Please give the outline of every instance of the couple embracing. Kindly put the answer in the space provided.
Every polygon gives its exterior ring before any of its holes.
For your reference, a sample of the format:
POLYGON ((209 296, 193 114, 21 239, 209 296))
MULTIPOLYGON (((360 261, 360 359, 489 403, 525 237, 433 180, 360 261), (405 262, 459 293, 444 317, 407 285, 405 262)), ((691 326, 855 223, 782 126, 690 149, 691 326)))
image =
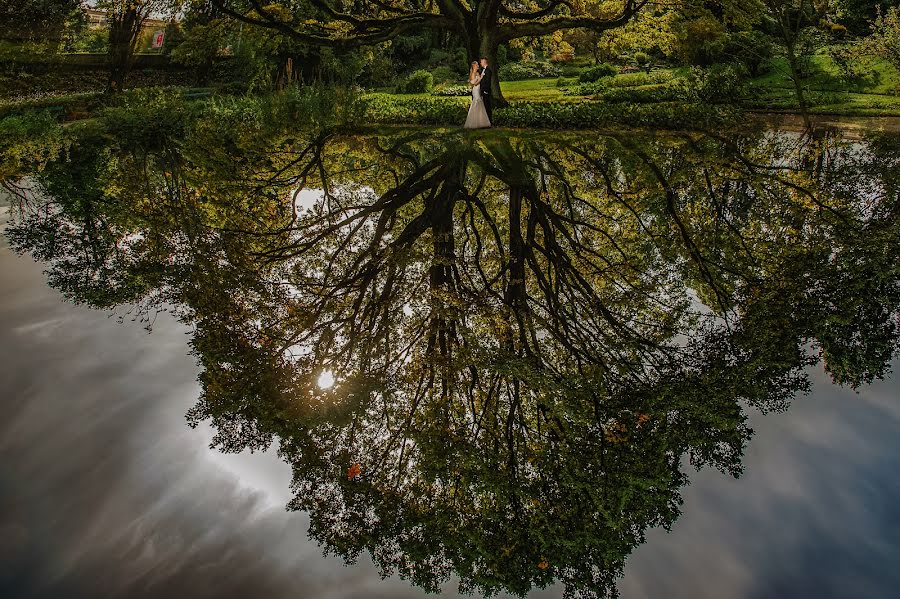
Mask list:
POLYGON ((481 58, 480 61, 473 61, 469 73, 469 83, 472 87, 472 100, 464 126, 466 129, 492 127, 492 109, 491 88, 493 73, 487 58, 481 58))

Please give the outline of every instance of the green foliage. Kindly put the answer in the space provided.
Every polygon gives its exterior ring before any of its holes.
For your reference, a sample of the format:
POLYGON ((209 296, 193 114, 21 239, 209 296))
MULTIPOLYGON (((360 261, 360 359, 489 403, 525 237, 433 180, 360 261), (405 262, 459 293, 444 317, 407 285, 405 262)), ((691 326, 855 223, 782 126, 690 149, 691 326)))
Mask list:
POLYGON ((650 60, 649 55, 644 52, 635 52, 633 55, 633 59, 638 66, 643 66, 649 64, 650 60))
POLYGON ((896 70, 900 71, 900 7, 892 7, 883 14, 879 13, 872 25, 872 33, 861 42, 864 51, 889 61, 896 70))
POLYGON ((48 48, 55 49, 62 37, 65 26, 83 23, 83 15, 80 9, 82 4, 77 0, 0 0, 0 40, 20 42, 48 42, 48 48))
POLYGON ((884 14, 892 7, 897 7, 897 0, 835 0, 833 4, 838 22, 846 27, 853 36, 863 36, 870 33, 870 24, 875 21, 879 14, 884 14))
POLYGON ((439 66, 432 70, 431 72, 434 84, 440 84, 459 80, 459 75, 447 66, 439 66))
POLYGON ((771 38, 763 32, 752 30, 754 31, 742 31, 729 34, 722 47, 722 62, 734 62, 744 66, 752 77, 757 77, 766 73, 771 69, 771 60, 774 55, 774 45, 771 38))
POLYGON ((741 65, 733 63, 712 65, 707 69, 693 68, 688 79, 688 87, 699 101, 712 104, 731 103, 738 101, 747 94, 748 86, 747 70, 741 65))
POLYGON ((727 31, 723 23, 712 15, 705 15, 700 17, 679 22, 676 27, 676 52, 683 64, 703 66, 710 65, 720 60, 722 56, 727 37, 727 31))
POLYGON ((609 89, 595 96, 596 100, 613 103, 633 103, 638 104, 668 102, 688 102, 692 101, 692 95, 684 80, 682 79, 673 82, 636 87, 626 87, 609 89))
POLYGON ((828 56, 830 57, 842 80, 849 83, 854 82, 859 82, 872 72, 866 67, 861 55, 861 49, 858 44, 850 43, 848 44, 837 44, 833 45, 828 48, 828 56))
POLYGON ((618 69, 613 65, 608 63, 604 63, 599 65, 585 69, 579 74, 578 79, 579 83, 590 83, 595 82, 602 78, 615 76, 618 73, 618 69))
MULTIPOLYGON (((517 101, 504 108, 495 108, 495 125, 507 127, 573 129, 619 125, 638 127, 657 127, 665 129, 691 129, 723 126, 738 117, 738 112, 728 108, 682 102, 665 103, 654 105, 622 103, 586 102, 539 102, 517 101)), ((366 97, 367 103, 366 121, 379 123, 444 125, 459 126, 465 119, 469 102, 463 98, 418 98, 410 99, 384 94, 373 94, 366 97)))
POLYGON ((574 95, 589 96, 601 94, 610 89, 621 88, 628 88, 663 84, 671 82, 676 76, 670 71, 659 70, 648 73, 629 73, 600 79, 592 83, 584 84, 572 87, 567 91, 567 95, 574 95))
POLYGON ((411 94, 428 93, 434 88, 434 79, 430 72, 423 70, 418 70, 407 76, 397 87, 397 93, 406 94, 411 94))
POLYGON ((463 98, 445 98, 431 97, 410 99, 387 94, 371 94, 365 97, 367 107, 365 117, 368 122, 386 123, 431 124, 457 124, 464 123, 468 109, 469 101, 463 98))
POLYGON ((62 128, 49 113, 42 111, 7 117, 0 120, 0 182, 17 178, 27 173, 40 172, 49 161, 57 159, 67 146, 67 137, 62 128))
POLYGON ((466 85, 446 85, 436 87, 430 94, 434 96, 455 97, 471 97, 472 91, 470 87, 466 85))
POLYGON ((549 62, 534 61, 524 62, 510 63, 499 68, 498 71, 502 80, 510 81, 514 81, 543 78, 554 78, 560 76, 560 68, 549 62))
POLYGON ((561 66, 560 71, 561 77, 574 78, 578 78, 583 70, 583 68, 576 65, 570 64, 566 64, 561 66))

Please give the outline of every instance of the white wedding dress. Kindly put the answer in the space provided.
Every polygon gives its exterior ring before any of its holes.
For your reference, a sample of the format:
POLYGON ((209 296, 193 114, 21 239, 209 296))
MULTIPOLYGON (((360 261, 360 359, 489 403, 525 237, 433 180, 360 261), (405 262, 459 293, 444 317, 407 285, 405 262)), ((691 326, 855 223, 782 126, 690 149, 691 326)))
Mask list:
POLYGON ((488 117, 480 91, 480 83, 472 87, 472 100, 464 126, 465 129, 483 128, 490 127, 491 123, 488 117))

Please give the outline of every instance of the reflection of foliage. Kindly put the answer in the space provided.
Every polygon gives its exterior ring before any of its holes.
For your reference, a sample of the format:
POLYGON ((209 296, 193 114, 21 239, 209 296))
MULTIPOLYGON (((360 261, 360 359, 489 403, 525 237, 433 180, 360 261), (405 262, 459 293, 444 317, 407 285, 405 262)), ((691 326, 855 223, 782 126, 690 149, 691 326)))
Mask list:
POLYGON ((481 136, 401 130, 351 136, 331 126, 296 128, 286 119, 222 104, 177 125, 142 116, 154 134, 146 137, 124 108, 78 134, 77 163, 51 163, 37 177, 50 200, 25 207, 10 230, 14 247, 48 261, 51 281, 75 299, 106 307, 126 302, 171 303, 196 329, 191 343, 201 365, 202 396, 189 419, 213 421, 223 451, 266 447, 275 439, 294 472, 292 508, 310 511, 312 536, 349 561, 366 551, 384 572, 397 572, 431 591, 455 574, 464 590, 520 594, 561 580, 572 597, 612 594, 626 558, 650 526, 671 526, 678 516, 684 461, 739 475, 741 454, 750 434, 741 405, 778 410, 807 385, 804 368, 822 357, 836 381, 857 385, 882 375, 897 346, 898 282, 897 158, 889 139, 853 148, 828 135, 683 136, 657 139, 497 133, 481 136), (335 387, 321 390, 315 382, 325 369, 336 373, 335 387))

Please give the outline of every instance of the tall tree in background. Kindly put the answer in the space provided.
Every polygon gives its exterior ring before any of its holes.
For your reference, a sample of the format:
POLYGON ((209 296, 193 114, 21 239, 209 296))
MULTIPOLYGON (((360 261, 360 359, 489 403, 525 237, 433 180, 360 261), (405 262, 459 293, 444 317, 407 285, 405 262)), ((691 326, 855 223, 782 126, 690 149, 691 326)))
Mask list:
POLYGON ((59 45, 66 25, 82 19, 81 0, 0 0, 0 49, 4 60, 14 61, 16 56, 25 55, 33 55, 37 52, 45 54, 55 52, 59 45))
POLYGON ((836 11, 839 22, 845 26, 851 34, 859 36, 867 35, 870 31, 870 25, 880 14, 884 14, 891 8, 900 7, 900 1, 896 0, 832 0, 831 4, 836 11))
POLYGON ((124 88, 125 82, 134 60, 134 55, 141 33, 144 22, 152 13, 163 11, 167 5, 166 0, 102 0, 97 6, 101 9, 107 10, 109 26, 109 46, 108 50, 109 76, 107 88, 108 92, 119 92, 124 88))
POLYGON ((812 29, 817 25, 827 9, 827 5, 814 4, 813 0, 763 0, 764 14, 772 22, 772 32, 784 50, 799 107, 807 126, 810 126, 809 105, 803 86, 802 79, 806 76, 802 61, 805 54, 804 43, 812 29))
MULTIPOLYGON (((459 36, 471 58, 485 56, 496 66, 499 45, 515 39, 548 35, 558 31, 584 29, 600 32, 624 26, 650 4, 650 0, 620 0, 579 4, 563 0, 540 0, 536 2, 524 2, 520 0, 438 0, 434 4, 407 0, 387 3, 379 0, 365 0, 353 3, 340 0, 289 0, 277 6, 267 6, 259 0, 212 0, 222 11, 243 22, 280 31, 315 47, 351 48, 377 44, 391 40, 402 34, 424 30, 449 31, 459 36), (291 20, 286 20, 280 7, 287 8, 295 17, 291 20)), ((492 79, 492 95, 502 101, 498 78, 492 79)))
POLYGON ((862 47, 866 52, 880 57, 890 62, 895 68, 900 69, 900 7, 889 8, 883 15, 880 11, 871 25, 871 35, 862 41, 862 47))

